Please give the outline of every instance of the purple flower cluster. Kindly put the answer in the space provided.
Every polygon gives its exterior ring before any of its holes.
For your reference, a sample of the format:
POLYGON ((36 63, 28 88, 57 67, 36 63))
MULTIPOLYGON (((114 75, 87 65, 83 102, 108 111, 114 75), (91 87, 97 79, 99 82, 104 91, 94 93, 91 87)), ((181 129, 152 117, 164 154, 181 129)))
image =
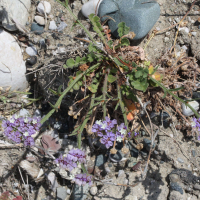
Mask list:
POLYGON ((199 132, 198 139, 199 141, 200 139, 200 117, 199 119, 193 118, 192 127, 194 129, 198 131, 199 132))
POLYGON ((73 180, 74 182, 80 186, 83 185, 88 184, 90 187, 93 183, 92 182, 92 176, 85 174, 78 174, 78 176, 77 174, 73 180))
POLYGON ((125 123, 121 123, 117 128, 116 134, 117 136, 117 141, 121 142, 124 138, 127 132, 127 127, 123 124, 125 123))
POLYGON ((60 167, 66 169, 68 169, 70 171, 77 167, 77 162, 81 163, 85 163, 86 161, 86 156, 84 152, 82 150, 78 149, 73 149, 71 150, 70 150, 68 154, 65 156, 60 155, 55 161, 56 164, 59 164, 60 167))
POLYGON ((28 117, 20 117, 16 115, 13 115, 10 120, 4 120, 2 123, 2 128, 3 126, 5 136, 9 139, 15 142, 15 143, 19 143, 24 142, 24 145, 27 146, 32 146, 36 143, 34 143, 34 139, 31 136, 35 134, 39 129, 41 125, 40 123, 41 119, 42 118, 36 117, 32 117, 34 118, 28 117))
POLYGON ((98 136, 102 138, 101 140, 100 140, 102 144, 103 144, 108 148, 112 146, 113 146, 113 141, 115 141, 116 137, 116 136, 112 131, 112 130, 115 126, 117 124, 117 120, 113 119, 115 120, 110 120, 110 118, 109 117, 105 117, 105 121, 97 120, 95 123, 92 128, 92 132, 97 133, 98 136))

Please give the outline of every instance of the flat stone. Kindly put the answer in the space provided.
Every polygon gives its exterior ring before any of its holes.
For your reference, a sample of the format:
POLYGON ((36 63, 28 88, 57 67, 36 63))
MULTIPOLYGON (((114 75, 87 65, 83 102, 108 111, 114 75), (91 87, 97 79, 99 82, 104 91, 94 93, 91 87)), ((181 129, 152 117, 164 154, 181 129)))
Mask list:
POLYGON ((65 22, 61 22, 57 29, 59 33, 60 32, 63 31, 66 26, 67 28, 67 24, 65 22))
MULTIPOLYGON (((143 139, 144 149, 145 147, 147 151, 150 151, 151 144, 151 140, 150 140, 146 138, 143 139)), ((153 144, 152 148, 156 147, 155 146, 155 144, 153 144)))
POLYGON ((55 21, 50 21, 49 28, 49 30, 56 30, 57 29, 57 25, 56 25, 55 21))
POLYGON ((31 6, 31 0, 19 0, 21 1, 15 0, 1 0, 0 3, 0 21, 2 21, 2 24, 4 28, 10 31, 14 31, 18 30, 18 29, 12 19, 24 26, 25 26, 28 19, 30 6, 31 6))
POLYGON ((65 200, 68 195, 67 190, 67 189, 62 187, 58 187, 57 189, 56 200, 65 200))
POLYGON ((45 21, 43 17, 39 16, 35 16, 35 18, 34 18, 36 22, 40 25, 45 25, 45 21))
POLYGON ((180 163, 184 163, 183 159, 181 158, 177 158, 177 161, 180 163))
POLYGON ((105 157, 106 156, 101 154, 96 157, 95 166, 99 166, 97 167, 101 166, 106 162, 107 158, 105 157))
POLYGON ((160 8, 158 3, 154 1, 152 2, 147 1, 149 0, 128 0, 124 1, 120 0, 103 0, 100 5, 99 8, 98 14, 101 18, 102 22, 108 19, 108 24, 110 29, 112 33, 115 37, 118 37, 118 31, 117 33, 118 25, 121 22, 125 22, 126 26, 130 27, 130 31, 133 31, 136 35, 133 40, 137 40, 142 38, 147 35, 147 34, 152 28, 158 19, 160 15, 160 8), (144 3, 144 2, 148 2, 149 3, 144 3))
POLYGON ((27 47, 26 49, 26 53, 31 56, 36 56, 37 55, 37 51, 35 47, 31 46, 32 47, 27 47))
POLYGON ((97 190, 98 191, 96 186, 92 187, 90 189, 90 194, 94 196, 95 195, 97 194, 97 190))
POLYGON ((39 25, 36 23, 32 23, 31 26, 31 31, 38 35, 41 35, 43 33, 44 29, 44 27, 40 25, 39 25))
POLYGON ((170 190, 173 190, 177 191, 181 194, 183 194, 183 190, 181 186, 177 183, 176 182, 172 182, 171 184, 170 182, 170 190))

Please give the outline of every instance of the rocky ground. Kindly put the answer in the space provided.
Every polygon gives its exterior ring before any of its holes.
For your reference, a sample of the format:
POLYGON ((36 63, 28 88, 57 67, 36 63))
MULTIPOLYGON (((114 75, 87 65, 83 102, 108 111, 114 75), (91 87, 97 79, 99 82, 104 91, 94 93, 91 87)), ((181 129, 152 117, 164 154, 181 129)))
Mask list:
MULTIPOLYGON (((166 110, 171 114, 170 126, 164 127, 152 118, 152 122, 160 126, 155 142, 154 150, 151 155, 147 173, 144 179, 141 179, 141 174, 145 167, 150 148, 149 134, 142 128, 138 139, 145 147, 139 152, 131 142, 126 144, 130 151, 126 154, 118 153, 114 159, 110 158, 106 151, 102 149, 95 155, 89 147, 84 147, 88 152, 87 168, 94 172, 95 178, 94 184, 90 189, 87 185, 82 187, 72 184, 66 174, 53 167, 47 156, 42 156, 37 152, 30 151, 18 145, 5 143, 6 140, 2 131, 0 137, 0 153, 1 157, 0 170, 1 183, 0 181, 1 192, 10 191, 10 199, 20 195, 24 199, 30 199, 45 200, 49 199, 65 200, 69 199, 94 200, 122 199, 127 200, 193 200, 200 199, 200 142, 194 137, 188 137, 186 131, 176 127, 188 124, 183 118, 179 119, 176 112, 167 106, 166 110), (29 163, 21 163, 23 159, 29 163)), ((18 31, 10 32, 16 39, 20 45, 29 76, 29 90, 33 93, 29 98, 43 98, 35 103, 23 96, 12 97, 6 104, 1 103, 0 112, 2 119, 23 108, 27 102, 32 104, 25 106, 30 115, 44 116, 49 110, 48 100, 53 104, 57 99, 48 89, 56 89, 61 85, 66 88, 70 72, 62 68, 68 58, 73 58, 77 55, 82 56, 86 55, 88 43, 82 40, 72 39, 76 37, 89 40, 84 31, 78 26, 72 27, 75 21, 65 8, 54 0, 47 0, 51 5, 51 10, 44 27, 44 32, 39 35, 35 34, 31 28, 36 12, 37 1, 32 0, 28 19, 25 27, 30 32, 23 34, 18 31), (26 52, 27 46, 34 46, 37 50, 37 61, 30 62, 30 56, 26 52), (54 21, 58 27, 63 21, 68 25, 60 32, 49 30, 50 21, 54 21)), ((138 42, 132 41, 132 45, 138 45, 145 49, 146 59, 151 61, 154 66, 161 63, 174 44, 176 55, 171 59, 176 60, 185 51, 186 56, 195 58, 199 69, 200 59, 200 2, 196 2, 185 19, 183 27, 177 32, 178 27, 168 28, 181 20, 191 7, 191 0, 157 0, 161 9, 160 17, 154 27, 144 39, 138 42), (150 41, 151 35, 160 31, 150 41)), ((75 139, 66 136, 73 130, 74 119, 67 114, 66 110, 60 110, 44 126, 43 132, 38 138, 36 143, 40 146, 40 140, 44 134, 56 137, 64 152, 76 146, 75 139)), ((82 1, 76 0, 71 3, 72 11, 95 38, 89 22, 81 13, 82 1)), ((80 94, 73 93, 64 98, 63 105, 64 109, 70 106, 78 99, 80 94)), ((147 129, 151 130, 150 125, 146 123, 147 129)))

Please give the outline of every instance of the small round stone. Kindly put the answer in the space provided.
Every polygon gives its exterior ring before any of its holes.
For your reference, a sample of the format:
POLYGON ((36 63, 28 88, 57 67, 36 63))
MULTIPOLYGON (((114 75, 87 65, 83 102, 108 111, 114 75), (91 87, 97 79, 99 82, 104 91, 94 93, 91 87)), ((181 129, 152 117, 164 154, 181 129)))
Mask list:
POLYGON ((37 51, 35 47, 31 46, 32 47, 27 47, 26 49, 26 53, 30 56, 36 56, 37 55, 37 51))
POLYGON ((31 31, 38 35, 41 35, 43 33, 44 29, 44 27, 40 25, 39 25, 36 23, 32 23, 31 26, 31 31))
POLYGON ((26 64, 29 64, 27 65, 32 66, 37 63, 37 57, 36 56, 32 56, 30 57, 26 60, 26 64))
POLYGON ((39 3, 37 7, 38 12, 42 13, 42 14, 46 13, 49 14, 51 10, 51 4, 50 3, 46 1, 43 1, 39 3))
POLYGON ((45 25, 45 21, 43 17, 39 16, 35 16, 35 18, 34 18, 36 22, 40 25, 45 25))
POLYGON ((93 187, 91 187, 90 190, 90 194, 94 196, 95 195, 97 194, 97 187, 95 186, 93 187))

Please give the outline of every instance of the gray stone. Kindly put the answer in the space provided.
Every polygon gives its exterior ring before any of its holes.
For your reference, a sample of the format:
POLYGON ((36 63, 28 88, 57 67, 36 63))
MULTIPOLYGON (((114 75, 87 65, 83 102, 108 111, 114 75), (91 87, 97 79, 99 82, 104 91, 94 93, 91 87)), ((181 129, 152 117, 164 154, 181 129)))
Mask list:
POLYGON ((160 8, 158 3, 154 1, 149 2, 148 0, 125 0, 127 1, 121 0, 103 0, 100 5, 99 8, 98 15, 103 18, 100 19, 104 22, 107 18, 108 20, 108 24, 110 29, 114 36, 118 37, 118 31, 117 33, 118 24, 121 22, 125 22, 126 26, 130 27, 130 31, 133 31, 136 35, 134 39, 135 40, 141 39, 142 38, 147 35, 147 34, 152 28, 158 19, 160 15, 160 8), (144 2, 148 2, 149 3, 144 3, 144 2))
POLYGON ((196 151, 194 150, 192 150, 192 154, 194 158, 196 155, 196 151))
POLYGON ((14 31, 18 30, 18 29, 12 19, 16 21, 18 23, 23 26, 25 26, 29 15, 29 11, 31 4, 31 0, 1 0, 0 3, 0 21, 2 21, 2 23, 3 27, 10 31, 14 31))
POLYGON ((37 117, 41 117, 42 115, 41 111, 38 109, 36 109, 33 115, 33 116, 37 117))
POLYGON ((71 196, 70 195, 70 200, 85 200, 87 198, 88 194, 89 187, 87 183, 85 186, 80 186, 76 184, 75 184, 73 192, 71 196))
POLYGON ((125 173, 124 170, 119 170, 118 173, 118 177, 124 174, 125 173))
POLYGON ((51 10, 51 4, 49 2, 45 1, 41 1, 38 5, 37 8, 38 12, 40 12, 42 14, 46 13, 49 14, 51 10))
MULTIPOLYGON (((194 115, 194 112, 187 106, 183 103, 182 104, 182 112, 185 116, 189 116, 194 115)), ((187 103, 189 104, 189 105, 193 107, 193 109, 197 111, 199 108, 199 103, 196 101, 191 101, 187 103)))
POLYGON ((26 66, 29 67, 30 67, 36 64, 37 62, 37 56, 33 56, 29 57, 26 61, 26 66))
POLYGON ((67 190, 67 189, 62 187, 58 187, 57 189, 56 200, 65 200, 68 195, 67 190))
POLYGON ((37 54, 37 49, 35 47, 31 46, 32 47, 27 47, 26 49, 26 53, 31 56, 36 56, 37 54))
POLYGON ((123 159, 123 155, 121 151, 120 149, 119 152, 118 150, 116 154, 110 154, 109 157, 112 162, 119 162, 123 159))
POLYGON ((97 167, 101 166, 106 162, 107 158, 105 157, 106 156, 101 154, 96 157, 95 166, 99 166, 97 167))
MULTIPOLYGON (((146 138, 143 139, 144 148, 148 151, 150 151, 151 145, 151 140, 150 140, 146 138)), ((156 147, 155 146, 155 144, 153 144, 152 148, 156 147)))
POLYGON ((59 33, 60 32, 63 31, 66 26, 67 28, 67 24, 65 22, 61 22, 57 29, 59 33))
POLYGON ((175 182, 171 182, 170 185, 170 190, 174 190, 180 192, 178 193, 183 194, 183 190, 181 186, 177 183, 175 182))
POLYGON ((137 159, 133 157, 132 157, 128 159, 127 164, 128 162, 128 167, 130 167, 130 168, 134 166, 136 163, 137 165, 137 159))
POLYGON ((177 161, 180 163, 184 163, 183 159, 179 157, 178 156, 177 161))
POLYGON ((36 23, 32 23, 31 26, 31 31, 38 35, 41 35, 43 33, 44 29, 44 27, 39 25, 36 23))

